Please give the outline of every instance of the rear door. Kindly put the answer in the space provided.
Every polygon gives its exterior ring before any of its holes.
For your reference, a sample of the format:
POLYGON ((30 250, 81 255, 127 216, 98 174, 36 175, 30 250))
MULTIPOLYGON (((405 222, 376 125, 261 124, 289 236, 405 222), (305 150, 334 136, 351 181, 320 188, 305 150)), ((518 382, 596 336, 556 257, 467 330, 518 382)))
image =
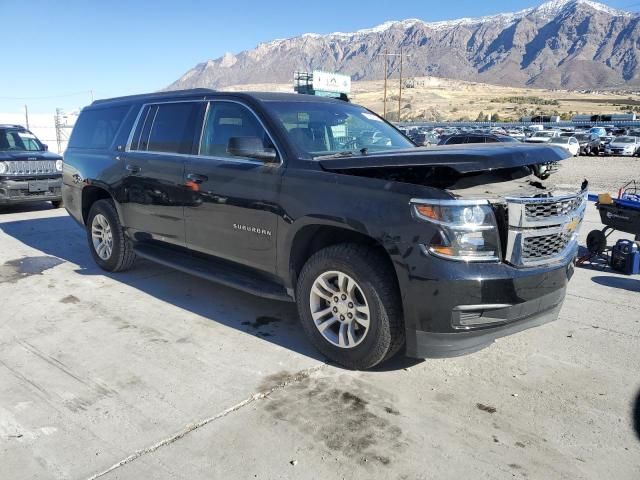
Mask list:
POLYGON ((230 100, 216 100, 209 104, 203 129, 199 155, 188 159, 185 172, 185 183, 190 186, 197 201, 185 207, 186 241, 189 248, 268 272, 275 273, 276 259, 276 233, 278 217, 282 215, 278 201, 282 169, 280 156, 270 162, 229 154, 229 140, 233 138, 251 137, 268 149, 276 150, 275 144, 256 114, 246 105, 230 100))
POLYGON ((184 186, 184 171, 186 160, 195 150, 201 127, 205 102, 181 101, 147 105, 142 108, 132 137, 126 151, 120 156, 123 161, 126 175, 123 180, 124 201, 123 206, 123 215, 125 224, 138 240, 151 239, 181 246, 185 245, 184 208, 193 198, 184 186))

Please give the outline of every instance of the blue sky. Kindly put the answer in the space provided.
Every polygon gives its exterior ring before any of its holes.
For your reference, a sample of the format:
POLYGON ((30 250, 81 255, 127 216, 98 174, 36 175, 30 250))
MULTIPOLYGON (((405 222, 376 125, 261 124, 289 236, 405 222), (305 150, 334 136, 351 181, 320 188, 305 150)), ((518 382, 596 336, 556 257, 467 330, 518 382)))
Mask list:
MULTIPOLYGON (((138 1, 114 0, 34 0, 27 2, 0 0, 0 41, 3 46, 0 67, 0 112, 18 111, 26 103, 33 112, 52 112, 55 107, 72 108, 90 103, 89 89, 98 98, 157 90, 169 84, 197 63, 220 56, 227 51, 236 52, 252 48, 262 41, 293 36, 307 32, 327 33, 335 31, 350 31, 374 26, 388 20, 415 18, 431 21, 514 11, 543 3, 535 0, 484 1, 470 0, 443 1, 404 0, 393 2, 379 0, 330 2, 246 0, 225 1, 175 0, 138 1)), ((640 3, 629 0, 605 0, 606 4, 620 8, 630 6, 637 11, 640 3)))

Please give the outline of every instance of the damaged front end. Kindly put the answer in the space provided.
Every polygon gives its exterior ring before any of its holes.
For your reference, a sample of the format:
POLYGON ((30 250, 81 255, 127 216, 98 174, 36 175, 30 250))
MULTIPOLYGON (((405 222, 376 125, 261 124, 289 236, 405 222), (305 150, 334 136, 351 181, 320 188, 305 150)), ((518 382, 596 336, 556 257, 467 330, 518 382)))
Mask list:
POLYGON ((449 198, 413 198, 411 202, 413 218, 431 223, 437 227, 436 232, 429 244, 420 246, 430 255, 451 260, 469 262, 504 262, 518 268, 564 263, 577 254, 577 237, 587 204, 587 182, 574 189, 555 185, 536 176, 538 170, 535 166, 557 162, 566 157, 565 153, 551 147, 522 146, 514 148, 466 148, 461 158, 460 150, 444 149, 419 157, 415 152, 411 155, 400 155, 394 162, 383 156, 370 156, 343 161, 327 160, 321 162, 323 167, 345 174, 362 176, 441 189, 449 198), (535 157, 539 163, 531 165, 535 157), (456 150, 460 155, 451 156, 456 150))

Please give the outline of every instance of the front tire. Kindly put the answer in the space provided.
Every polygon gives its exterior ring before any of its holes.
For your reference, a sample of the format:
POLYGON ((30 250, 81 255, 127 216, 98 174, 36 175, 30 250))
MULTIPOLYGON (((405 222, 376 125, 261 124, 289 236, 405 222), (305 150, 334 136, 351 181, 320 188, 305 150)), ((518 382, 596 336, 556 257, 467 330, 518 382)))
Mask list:
POLYGON ((311 257, 303 267, 298 280, 296 294, 298 309, 304 331, 316 348, 331 360, 348 368, 363 370, 374 366, 396 354, 404 343, 404 330, 400 297, 393 269, 381 253, 371 247, 355 244, 339 244, 322 249, 311 257))
POLYGON ((114 204, 111 200, 103 199, 97 201, 91 206, 86 225, 87 237, 91 253, 98 266, 104 270, 111 272, 125 271, 131 268, 136 258, 131 242, 125 235, 114 204))

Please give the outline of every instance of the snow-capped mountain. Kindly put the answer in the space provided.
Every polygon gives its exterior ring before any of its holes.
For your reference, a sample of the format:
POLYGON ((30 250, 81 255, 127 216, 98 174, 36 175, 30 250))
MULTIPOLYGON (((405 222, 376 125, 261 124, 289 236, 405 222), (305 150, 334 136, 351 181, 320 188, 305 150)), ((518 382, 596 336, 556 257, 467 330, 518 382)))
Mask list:
MULTIPOLYGON (((402 49, 408 56, 405 60, 404 70, 406 75, 428 75, 506 85, 554 88, 595 88, 640 85, 640 15, 620 10, 589 0, 552 0, 534 8, 484 17, 432 22, 415 19, 389 21, 375 27, 348 33, 340 32, 325 34, 308 33, 297 37, 261 43, 254 49, 236 54, 228 53, 221 57, 197 65, 167 88, 176 89, 202 86, 214 88, 240 84, 290 82, 294 71, 319 69, 350 74, 354 80, 383 78, 383 59, 378 55, 387 50, 396 52, 402 49)), ((397 57, 390 57, 390 75, 400 66, 397 57)))

